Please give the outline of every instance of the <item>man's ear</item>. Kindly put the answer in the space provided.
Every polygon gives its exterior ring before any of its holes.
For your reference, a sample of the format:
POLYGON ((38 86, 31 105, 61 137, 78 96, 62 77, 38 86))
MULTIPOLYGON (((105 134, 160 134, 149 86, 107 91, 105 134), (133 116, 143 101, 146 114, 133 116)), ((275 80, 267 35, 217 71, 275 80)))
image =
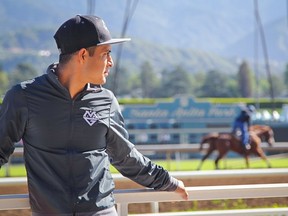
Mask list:
POLYGON ((77 55, 78 56, 78 60, 81 62, 85 61, 86 57, 87 57, 88 53, 87 49, 83 48, 81 49, 80 49, 77 55))

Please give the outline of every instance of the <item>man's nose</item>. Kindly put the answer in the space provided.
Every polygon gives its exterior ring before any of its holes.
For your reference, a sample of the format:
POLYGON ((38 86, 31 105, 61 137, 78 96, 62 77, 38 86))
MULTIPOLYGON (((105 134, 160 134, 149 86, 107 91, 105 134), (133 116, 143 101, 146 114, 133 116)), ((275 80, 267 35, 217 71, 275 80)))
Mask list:
POLYGON ((113 67, 114 65, 114 64, 112 56, 109 56, 108 61, 109 67, 113 67))

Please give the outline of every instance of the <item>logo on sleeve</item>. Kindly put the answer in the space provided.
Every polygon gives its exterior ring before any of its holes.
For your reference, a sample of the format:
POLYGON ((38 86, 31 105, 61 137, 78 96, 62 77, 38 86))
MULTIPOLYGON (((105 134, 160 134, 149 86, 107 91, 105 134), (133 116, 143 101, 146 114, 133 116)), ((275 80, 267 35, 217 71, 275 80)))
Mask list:
POLYGON ((91 126, 99 120, 99 118, 96 112, 94 112, 96 111, 86 110, 83 116, 84 120, 91 126))

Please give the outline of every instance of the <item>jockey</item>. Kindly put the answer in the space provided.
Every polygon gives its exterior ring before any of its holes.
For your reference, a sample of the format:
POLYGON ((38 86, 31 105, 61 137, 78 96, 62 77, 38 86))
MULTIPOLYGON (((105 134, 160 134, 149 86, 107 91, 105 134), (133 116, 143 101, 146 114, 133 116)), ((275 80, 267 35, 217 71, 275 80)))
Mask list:
POLYGON ((249 106, 243 108, 240 113, 235 119, 233 125, 232 133, 235 134, 236 134, 237 130, 240 130, 241 134, 241 140, 243 147, 245 147, 246 150, 249 150, 251 147, 249 141, 249 128, 251 124, 251 116, 254 111, 255 111, 255 107, 253 105, 249 105, 249 106))

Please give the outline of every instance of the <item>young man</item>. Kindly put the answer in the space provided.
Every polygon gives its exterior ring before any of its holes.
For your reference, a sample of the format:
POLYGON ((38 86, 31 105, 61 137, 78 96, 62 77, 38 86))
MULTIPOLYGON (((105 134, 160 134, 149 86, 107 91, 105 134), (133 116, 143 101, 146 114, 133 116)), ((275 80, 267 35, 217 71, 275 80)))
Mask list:
POLYGON ((48 67, 46 74, 15 86, 6 93, 0 112, 0 166, 7 162, 9 156, 14 152, 14 143, 22 139, 24 144, 24 155, 27 174, 30 203, 33 216, 55 215, 68 216, 77 215, 82 216, 117 215, 113 196, 114 184, 109 168, 110 163, 115 167, 125 176, 142 185, 156 190, 175 191, 184 199, 188 199, 188 194, 182 181, 175 179, 165 170, 148 159, 137 151, 133 144, 129 142, 128 137, 118 103, 112 92, 102 87, 105 82, 113 63, 111 55, 111 44, 124 42, 130 39, 112 39, 106 26, 101 18, 94 16, 82 16, 78 15, 61 25, 54 36, 60 53, 59 64, 53 64, 48 67))

